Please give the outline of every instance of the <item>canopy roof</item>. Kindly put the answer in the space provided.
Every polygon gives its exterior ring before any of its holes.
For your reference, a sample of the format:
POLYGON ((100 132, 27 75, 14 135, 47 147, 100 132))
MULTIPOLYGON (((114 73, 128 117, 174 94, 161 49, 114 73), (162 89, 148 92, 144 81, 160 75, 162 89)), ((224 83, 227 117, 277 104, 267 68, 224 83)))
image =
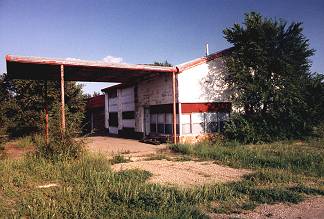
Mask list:
POLYGON ((93 61, 77 60, 68 60, 51 58, 35 57, 29 57, 8 55, 6 56, 7 72, 8 76, 13 79, 44 80, 60 80, 60 66, 64 65, 64 79, 68 81, 78 81, 101 82, 113 82, 126 83, 146 77, 155 76, 153 75, 177 72, 179 70, 175 67, 166 67, 147 65, 141 65, 118 63, 110 63, 93 61))

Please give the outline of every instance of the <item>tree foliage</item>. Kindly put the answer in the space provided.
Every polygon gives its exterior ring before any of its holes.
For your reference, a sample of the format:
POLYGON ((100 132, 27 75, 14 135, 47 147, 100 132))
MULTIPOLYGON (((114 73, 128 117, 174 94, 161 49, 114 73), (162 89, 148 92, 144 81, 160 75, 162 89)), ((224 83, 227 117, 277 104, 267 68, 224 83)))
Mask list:
POLYGON ((172 67, 173 65, 166 60, 164 62, 160 62, 156 61, 152 64, 155 66, 161 66, 168 67, 172 67))
MULTIPOLYGON (((0 105, 0 119, 2 130, 7 132, 12 136, 18 136, 27 135, 43 131, 44 125, 45 88, 45 81, 21 80, 9 80, 5 74, 3 74, 0 79, 1 80, 0 89, 1 94, 0 105)), ((74 82, 65 82, 65 100, 67 115, 67 124, 74 132, 80 130, 81 121, 84 114, 84 98, 82 92, 82 86, 77 84, 74 82)), ((59 121, 54 111, 60 102, 60 84, 56 81, 47 81, 47 102, 50 118, 50 128, 55 129, 59 127, 54 127, 55 121, 59 121)))
POLYGON ((228 134, 232 137, 237 135, 233 132, 241 131, 242 136, 252 135, 254 136, 245 141, 270 141, 276 139, 300 137, 309 132, 311 127, 316 124, 319 120, 323 120, 323 77, 317 74, 311 74, 310 69, 311 63, 309 59, 314 53, 314 50, 310 48, 309 40, 304 36, 303 32, 302 23, 296 22, 289 24, 282 20, 271 19, 263 17, 257 13, 253 12, 245 15, 244 24, 236 24, 232 27, 224 30, 225 39, 233 45, 231 53, 226 59, 226 64, 228 73, 225 79, 229 86, 234 92, 232 98, 235 108, 241 112, 242 118, 233 120, 228 126, 228 134), (245 129, 249 130, 250 134, 243 131, 245 129))

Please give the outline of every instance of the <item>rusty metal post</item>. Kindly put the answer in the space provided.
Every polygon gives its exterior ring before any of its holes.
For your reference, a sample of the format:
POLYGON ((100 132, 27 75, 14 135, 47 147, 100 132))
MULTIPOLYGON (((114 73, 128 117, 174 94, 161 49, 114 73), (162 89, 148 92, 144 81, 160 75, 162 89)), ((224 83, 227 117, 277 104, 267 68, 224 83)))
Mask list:
POLYGON ((173 102, 173 141, 175 145, 177 143, 177 139, 176 122, 176 83, 175 72, 173 72, 172 75, 172 86, 173 102))
POLYGON ((65 130, 65 108, 64 91, 64 65, 61 65, 61 75, 60 73, 61 77, 61 129, 62 135, 64 134, 65 130))
POLYGON ((48 107, 48 94, 47 79, 45 82, 45 99, 44 97, 45 101, 45 141, 47 145, 49 142, 49 122, 48 107))

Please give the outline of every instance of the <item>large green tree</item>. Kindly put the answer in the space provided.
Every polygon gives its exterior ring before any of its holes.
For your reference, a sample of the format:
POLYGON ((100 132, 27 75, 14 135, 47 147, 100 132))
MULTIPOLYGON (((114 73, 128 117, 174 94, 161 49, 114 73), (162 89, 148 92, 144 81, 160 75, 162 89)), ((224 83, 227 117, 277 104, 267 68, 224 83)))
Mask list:
MULTIPOLYGON (((236 24, 232 27, 224 30, 225 39, 233 45, 230 55, 226 59, 226 64, 228 73, 225 80, 233 91, 232 99, 235 107, 241 111, 245 120, 245 124, 249 123, 249 130, 253 129, 254 137, 247 141, 264 140, 271 140, 275 139, 299 137, 305 134, 314 123, 311 112, 320 111, 320 109, 310 110, 314 105, 319 105, 316 99, 312 103, 307 99, 309 94, 311 86, 315 85, 313 79, 316 79, 319 84, 319 79, 311 75, 310 70, 311 63, 309 59, 314 53, 314 50, 310 48, 309 41, 303 34, 302 23, 296 22, 288 24, 284 21, 262 17, 259 13, 252 12, 245 15, 244 24, 236 24)), ((234 124, 234 128, 242 128, 239 124, 234 124)), ((315 87, 319 88, 318 83, 315 87)))
MULTIPOLYGON (((0 79, 1 80, 0 93, 1 91, 0 108, 1 114, 0 119, 2 130, 6 131, 12 136, 28 135, 42 131, 44 127, 45 86, 45 81, 21 80, 11 80, 7 78, 6 74, 3 74, 0 79)), ((82 86, 77 84, 74 82, 65 82, 65 99, 67 114, 67 119, 68 127, 72 129, 73 132, 80 130, 81 121, 84 114, 84 96, 82 90, 82 86)), ((53 81, 47 81, 47 101, 50 117, 50 128, 58 128, 56 123, 59 121, 57 110, 60 102, 60 86, 59 82, 53 81)))

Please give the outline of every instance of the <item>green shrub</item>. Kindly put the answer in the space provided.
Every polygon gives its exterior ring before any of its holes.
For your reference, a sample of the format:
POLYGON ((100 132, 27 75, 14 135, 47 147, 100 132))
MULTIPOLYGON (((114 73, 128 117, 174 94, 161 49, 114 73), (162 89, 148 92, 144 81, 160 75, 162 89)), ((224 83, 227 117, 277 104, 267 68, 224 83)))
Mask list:
POLYGON ((38 156, 53 160, 72 159, 79 158, 85 151, 84 147, 85 145, 84 141, 81 139, 76 139, 74 135, 70 134, 69 132, 65 132, 63 136, 61 133, 54 133, 50 136, 48 144, 45 142, 44 137, 39 136, 35 137, 36 151, 36 153, 38 156))
POLYGON ((236 115, 234 114, 231 118, 225 125, 224 135, 229 139, 236 140, 243 143, 254 142, 257 140, 256 137, 256 132, 253 125, 246 119, 242 116, 236 115))
POLYGON ((130 159, 129 158, 125 158, 122 154, 118 154, 114 156, 112 156, 114 157, 110 160, 111 164, 124 163, 130 162, 130 159))

